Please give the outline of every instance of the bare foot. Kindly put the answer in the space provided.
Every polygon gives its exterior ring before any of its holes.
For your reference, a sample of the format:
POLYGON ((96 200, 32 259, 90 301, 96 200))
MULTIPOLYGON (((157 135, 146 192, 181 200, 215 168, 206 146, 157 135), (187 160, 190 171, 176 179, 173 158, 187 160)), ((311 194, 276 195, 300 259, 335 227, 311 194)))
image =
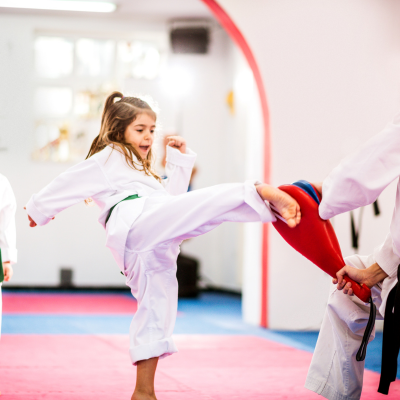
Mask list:
POLYGON ((300 207, 298 203, 291 196, 277 188, 271 186, 266 184, 260 184, 256 186, 257 191, 263 200, 269 201, 279 213, 286 221, 289 227, 293 228, 300 223, 301 216, 300 207))
POLYGON ((152 395, 140 392, 135 391, 132 396, 131 399, 132 400, 157 400, 157 399, 155 395, 156 394, 152 394, 152 395))

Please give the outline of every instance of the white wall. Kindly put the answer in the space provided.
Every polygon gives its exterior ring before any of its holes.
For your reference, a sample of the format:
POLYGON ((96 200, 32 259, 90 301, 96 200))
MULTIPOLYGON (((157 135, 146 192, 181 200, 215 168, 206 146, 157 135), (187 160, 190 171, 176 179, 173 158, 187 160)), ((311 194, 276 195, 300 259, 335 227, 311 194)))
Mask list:
MULTIPOLYGON (((305 0, 300 2, 295 0, 251 0, 245 3, 239 0, 219 0, 221 4, 241 30, 254 52, 264 80, 270 109, 272 140, 272 184, 277 185, 301 179, 321 181, 343 157, 382 128, 399 107, 400 55, 399 8, 394 0, 305 0)), ((290 248, 271 227, 269 285, 269 327, 279 329, 316 329, 320 326, 327 297, 329 278, 290 248)), ((370 207, 365 210, 361 239, 360 253, 368 254, 382 241, 388 229, 394 202, 394 191, 392 186, 380 196, 382 216, 374 218, 370 207)), ((349 215, 344 215, 335 219, 334 224, 345 256, 351 253, 349 215)))
MULTIPOLYGON (((134 32, 167 32, 166 23, 149 24, 125 21, 64 17, 18 16, 7 14, 0 17, 0 148, 7 148, 0 153, 0 172, 9 177, 18 201, 17 224, 19 258, 12 285, 57 285, 59 281, 59 267, 70 267, 74 269, 74 281, 77 286, 123 286, 124 282, 109 252, 104 246, 104 231, 97 222, 97 209, 79 204, 61 213, 47 227, 29 228, 23 206, 31 196, 71 164, 40 163, 32 160, 34 118, 33 107, 34 78, 33 71, 33 40, 36 31, 52 34, 73 32, 83 35, 105 36, 104 29, 112 36, 130 35, 134 32)), ((199 171, 194 182, 194 189, 221 183, 243 180, 244 173, 238 162, 233 162, 232 151, 241 159, 242 132, 233 129, 235 118, 231 116, 225 103, 225 97, 235 84, 235 64, 240 61, 241 53, 234 52, 232 43, 223 30, 217 26, 213 29, 211 49, 209 55, 171 55, 170 63, 178 63, 192 74, 194 81, 191 95, 182 101, 183 110, 181 128, 190 145, 198 154, 197 166, 199 171)), ((241 227, 223 226, 203 237, 191 240, 183 245, 183 251, 200 259, 205 281, 214 286, 237 290, 241 289, 241 227)), ((122 88, 125 92, 149 94, 158 102, 160 108, 159 123, 166 130, 177 129, 177 104, 163 88, 161 78, 153 81, 126 80, 122 88)))

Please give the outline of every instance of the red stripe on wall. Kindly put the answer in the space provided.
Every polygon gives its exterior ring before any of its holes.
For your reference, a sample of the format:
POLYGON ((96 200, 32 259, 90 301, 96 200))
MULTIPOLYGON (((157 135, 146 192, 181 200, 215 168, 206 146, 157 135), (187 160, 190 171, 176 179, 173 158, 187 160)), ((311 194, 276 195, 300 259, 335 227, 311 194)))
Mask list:
MULTIPOLYGON (((271 151, 270 126, 269 111, 266 94, 260 71, 253 53, 244 37, 236 25, 222 7, 218 4, 216 0, 202 0, 209 8, 217 19, 225 29, 235 43, 239 46, 248 62, 251 69, 252 69, 259 93, 264 125, 264 181, 268 183, 270 179, 271 151)), ((262 266, 261 299, 261 308, 260 325, 264 327, 268 327, 268 280, 269 246, 269 226, 265 223, 263 227, 262 248, 262 266)))

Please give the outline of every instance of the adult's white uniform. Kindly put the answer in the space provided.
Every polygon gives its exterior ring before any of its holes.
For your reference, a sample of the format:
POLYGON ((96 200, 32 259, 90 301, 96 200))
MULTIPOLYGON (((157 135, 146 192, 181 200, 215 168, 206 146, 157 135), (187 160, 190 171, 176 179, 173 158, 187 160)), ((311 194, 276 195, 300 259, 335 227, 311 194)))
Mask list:
MULTIPOLYGON (((15 220, 16 206, 16 202, 14 194, 10 184, 7 178, 0 174, 0 246, 3 263, 8 261, 12 264, 17 263, 16 237, 15 220)), ((0 285, 0 336, 1 334, 2 310, 1 282, 0 285)))
POLYGON ((250 222, 260 221, 265 222, 275 221, 275 217, 264 201, 259 197, 253 182, 219 185, 187 193, 189 181, 196 156, 190 149, 184 154, 168 145, 165 186, 158 182, 155 178, 128 166, 123 155, 116 149, 109 147, 64 172, 37 194, 33 195, 26 207, 28 213, 38 225, 45 225, 60 211, 89 197, 101 208, 99 222, 105 227, 107 236, 106 242, 125 277, 126 281, 138 303, 138 309, 132 321, 130 332, 130 355, 133 362, 154 357, 164 357, 177 351, 172 336, 177 310, 176 260, 182 240, 206 233, 225 221, 250 222), (141 198, 121 202, 115 207, 107 224, 105 222, 111 207, 134 193, 141 198))
MULTIPOLYGON (((363 383, 364 361, 358 363, 355 356, 359 348, 369 315, 369 306, 354 296, 350 297, 337 290, 333 284, 317 344, 309 370, 305 387, 331 400, 354 400, 360 398, 363 383)), ((340 163, 323 182, 323 195, 319 210, 321 218, 328 219, 334 216, 372 203, 389 184, 400 176, 400 112, 384 130, 372 138, 355 153, 340 163)), ((379 310, 376 317, 381 320, 384 316, 386 302, 388 295, 397 282, 397 268, 400 262, 400 180, 397 185, 396 202, 389 233, 384 243, 370 255, 366 257, 356 255, 345 258, 346 264, 361 269, 367 268, 376 262, 389 275, 382 283, 372 288, 373 301, 379 310)), ((373 331, 370 341, 376 335, 373 331)))

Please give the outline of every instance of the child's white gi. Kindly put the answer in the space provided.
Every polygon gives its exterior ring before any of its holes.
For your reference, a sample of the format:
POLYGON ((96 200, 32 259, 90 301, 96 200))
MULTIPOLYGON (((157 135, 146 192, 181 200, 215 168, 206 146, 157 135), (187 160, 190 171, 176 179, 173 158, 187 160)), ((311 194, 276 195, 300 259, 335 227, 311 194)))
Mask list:
MULTIPOLYGON (((15 220, 16 206, 16 202, 14 194, 10 184, 6 177, 0 174, 0 248, 3 263, 8 261, 12 264, 17 262, 16 237, 15 220)), ((2 307, 1 286, 1 282, 0 284, 0 335, 1 333, 2 307)))
POLYGON ((165 187, 154 178, 129 167, 120 152, 109 147, 66 171, 37 194, 32 196, 26 207, 28 213, 39 226, 49 222, 53 216, 67 207, 91 197, 101 209, 99 221, 106 229, 107 238, 106 242, 125 277, 126 281, 138 303, 138 309, 133 319, 130 330, 130 355, 133 362, 154 357, 164 357, 177 351, 172 336, 177 310, 176 260, 182 240, 206 233, 225 221, 250 222, 257 221, 268 222, 276 220, 267 205, 259 196, 253 183, 220 185, 187 193, 190 176, 196 156, 190 149, 186 155, 168 146, 166 170, 167 178, 165 187), (139 199, 123 201, 114 208, 109 221, 105 224, 110 208, 127 197, 135 194, 140 195, 139 199))
MULTIPOLYGON (((306 381, 305 387, 331 400, 360 399, 363 381, 364 361, 359 362, 355 359, 369 316, 369 307, 355 296, 350 297, 337 290, 333 285, 316 347, 306 381)), ((354 154, 345 160, 330 173, 323 185, 323 196, 319 211, 321 218, 328 219, 338 214, 372 203, 389 184, 400 176, 400 112, 389 125, 380 133, 372 138, 354 154)), ((376 318, 383 319, 388 295, 397 282, 397 268, 400 262, 400 180, 397 187, 396 202, 389 233, 384 243, 368 257, 352 256, 345 259, 346 264, 362 269, 370 266, 376 262, 389 275, 382 283, 372 288, 373 301, 379 310, 376 318)), ((376 333, 372 332, 371 341, 376 333)))

